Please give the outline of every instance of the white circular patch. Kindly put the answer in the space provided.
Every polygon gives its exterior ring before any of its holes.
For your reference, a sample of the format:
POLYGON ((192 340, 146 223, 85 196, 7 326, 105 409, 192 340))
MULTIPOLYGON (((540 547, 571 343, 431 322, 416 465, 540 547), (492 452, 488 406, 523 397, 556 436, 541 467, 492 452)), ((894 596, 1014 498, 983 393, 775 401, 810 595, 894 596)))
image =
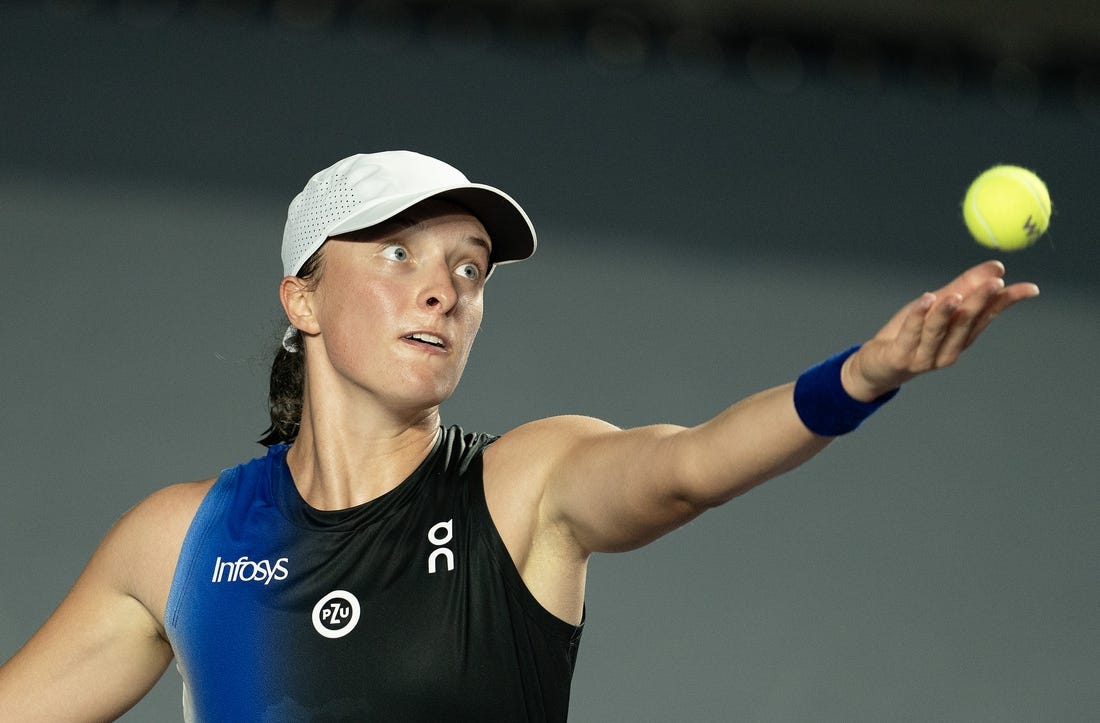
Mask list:
POLYGON ((313 609, 312 616, 313 625, 318 633, 324 637, 333 639, 345 636, 355 628, 360 618, 360 603, 352 593, 342 590, 336 590, 329 593, 316 603, 313 609))

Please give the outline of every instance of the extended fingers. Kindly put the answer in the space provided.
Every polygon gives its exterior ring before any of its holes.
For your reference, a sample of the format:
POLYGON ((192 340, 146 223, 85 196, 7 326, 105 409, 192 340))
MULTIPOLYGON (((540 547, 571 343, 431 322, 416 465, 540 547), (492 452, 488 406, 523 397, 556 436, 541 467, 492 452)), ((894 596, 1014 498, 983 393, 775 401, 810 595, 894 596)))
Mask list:
POLYGON ((937 300, 936 294, 927 292, 903 308, 899 328, 896 333, 886 333, 886 339, 893 344, 897 358, 906 360, 905 367, 909 366, 908 362, 916 353, 920 345, 927 315, 937 300))
POLYGON ((937 368, 946 339, 951 339, 955 330, 959 311, 964 300, 959 293, 947 293, 941 295, 926 314, 920 337, 920 342, 912 357, 911 368, 913 372, 922 372, 937 368))
POLYGON ((1021 301, 1038 296, 1040 292, 1038 286, 1032 283, 1018 283, 1000 289, 990 300, 978 315, 971 327, 963 348, 970 346, 998 315, 1013 305, 1021 301))
POLYGON ((874 337, 875 351, 864 365, 873 372, 864 371, 866 378, 879 386, 897 385, 923 372, 952 365, 1000 313, 1018 302, 1039 295, 1038 287, 1030 283, 1020 283, 1006 286, 1003 279, 1005 268, 999 261, 987 261, 969 269, 938 291, 925 293, 899 310, 874 337))
POLYGON ((952 328, 952 321, 962 300, 957 293, 925 293, 906 307, 906 314, 896 335, 890 340, 890 355, 899 370, 909 376, 927 371, 935 367, 939 350, 952 328))
POLYGON ((1011 306, 1018 302, 1038 295, 1039 291, 1036 285, 1029 283, 1016 284, 1006 287, 1001 277, 997 276, 988 279, 960 303, 950 319, 950 325, 939 346, 933 366, 937 368, 948 366, 954 363, 962 352, 970 346, 998 315, 1011 306))
POLYGON ((1000 305, 994 302, 1004 285, 999 276, 987 277, 965 294, 941 291, 936 294, 925 294, 912 304, 897 337, 895 350, 910 373, 916 374, 953 364, 975 336, 974 329, 981 322, 987 323, 999 311, 994 310, 1000 305))
POLYGON ((992 260, 971 267, 935 293, 927 293, 903 309, 898 329, 899 349, 908 361, 907 365, 915 372, 926 371, 935 367, 952 363, 972 337, 970 333, 973 320, 979 318, 990 297, 1003 287, 1004 266, 998 261, 992 260))
POLYGON ((999 277, 993 277, 986 280, 969 295, 961 301, 950 319, 949 328, 937 350, 934 363, 934 367, 944 367, 953 364, 980 332, 979 324, 988 324, 997 312, 990 315, 990 310, 996 305, 996 301, 1004 288, 1004 281, 999 277))
POLYGON ((989 260, 969 268, 937 292, 938 297, 948 293, 958 293, 965 298, 988 282, 992 279, 1002 279, 1005 273, 1005 266, 998 260, 989 260))

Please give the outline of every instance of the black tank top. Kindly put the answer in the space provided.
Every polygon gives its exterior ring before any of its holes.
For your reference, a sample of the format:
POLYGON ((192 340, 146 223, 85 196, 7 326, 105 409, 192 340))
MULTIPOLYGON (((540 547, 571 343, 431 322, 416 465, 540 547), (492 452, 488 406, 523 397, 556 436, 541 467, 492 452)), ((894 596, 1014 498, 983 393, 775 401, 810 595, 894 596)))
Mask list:
POLYGON ((185 718, 189 721, 501 721, 566 721, 570 686, 581 630, 548 613, 529 593, 491 519, 483 496, 482 450, 496 438, 464 434, 454 427, 441 431, 437 444, 417 470, 396 489, 364 505, 341 511, 318 511, 301 500, 285 463, 286 446, 271 447, 267 456, 223 472, 200 506, 186 537, 167 602, 166 627, 184 683, 185 718))

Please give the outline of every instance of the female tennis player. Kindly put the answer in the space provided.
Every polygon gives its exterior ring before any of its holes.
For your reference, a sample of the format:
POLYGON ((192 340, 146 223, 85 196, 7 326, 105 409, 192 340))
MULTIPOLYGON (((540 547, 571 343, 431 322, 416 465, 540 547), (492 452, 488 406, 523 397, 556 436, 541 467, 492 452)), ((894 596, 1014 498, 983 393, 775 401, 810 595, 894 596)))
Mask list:
POLYGON ((284 275, 278 290, 290 325, 272 368, 268 454, 203 481, 169 486, 144 499, 113 526, 66 598, 40 629, 0 670, 0 721, 102 721, 119 716, 145 695, 174 658, 184 682, 184 716, 187 721, 561 721, 567 718, 569 689, 583 622, 587 564, 592 553, 635 549, 813 457, 839 435, 850 432, 914 376, 952 365, 999 313, 1039 292, 1031 283, 1004 284, 1001 263, 985 262, 902 307, 872 338, 806 370, 797 380, 753 395, 695 427, 657 425, 625 430, 581 415, 539 419, 497 436, 443 425, 438 407, 456 389, 482 319, 484 284, 496 267, 534 253, 535 233, 520 205, 500 190, 474 182, 439 160, 403 151, 352 156, 315 175, 290 206, 282 250, 284 275))

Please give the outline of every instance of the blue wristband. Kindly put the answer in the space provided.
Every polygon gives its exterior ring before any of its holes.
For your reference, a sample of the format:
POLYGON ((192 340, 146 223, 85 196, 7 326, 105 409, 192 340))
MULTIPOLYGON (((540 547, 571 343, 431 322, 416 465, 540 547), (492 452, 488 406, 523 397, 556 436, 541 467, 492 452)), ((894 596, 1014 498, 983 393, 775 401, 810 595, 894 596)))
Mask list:
POLYGON ((859 349, 859 344, 806 370, 797 380, 794 391, 794 404, 799 417, 808 429, 821 436, 837 436, 853 431, 868 417, 898 393, 897 388, 869 402, 863 402, 853 399, 842 386, 840 375, 841 368, 846 359, 859 349))

